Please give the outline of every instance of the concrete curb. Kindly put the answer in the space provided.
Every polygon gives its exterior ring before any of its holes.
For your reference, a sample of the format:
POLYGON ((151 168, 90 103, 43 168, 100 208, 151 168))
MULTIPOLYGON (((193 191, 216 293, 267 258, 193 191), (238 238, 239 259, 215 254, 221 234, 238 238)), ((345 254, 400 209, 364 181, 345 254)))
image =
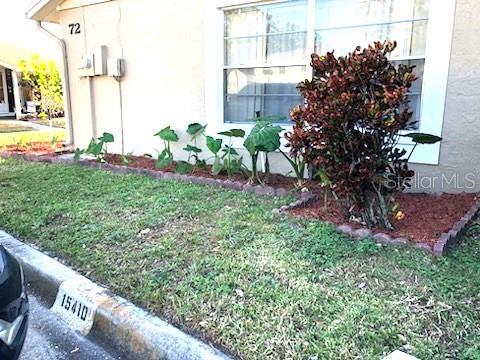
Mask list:
POLYGON ((175 327, 137 307, 123 298, 116 296, 106 289, 96 284, 59 262, 0 230, 0 243, 19 259, 24 269, 27 280, 49 308, 54 304, 60 286, 67 281, 78 282, 84 295, 95 303, 96 308, 92 328, 87 337, 100 344, 107 344, 123 353, 126 359, 147 359, 155 360, 159 359, 186 360, 224 360, 231 359, 227 355, 191 336, 186 334, 175 327))

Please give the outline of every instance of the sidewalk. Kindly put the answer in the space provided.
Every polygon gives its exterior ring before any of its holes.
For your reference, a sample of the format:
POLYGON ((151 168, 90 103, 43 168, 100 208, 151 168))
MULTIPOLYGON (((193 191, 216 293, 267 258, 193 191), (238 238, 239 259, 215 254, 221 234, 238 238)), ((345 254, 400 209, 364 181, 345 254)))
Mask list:
POLYGON ((11 125, 26 127, 30 127, 33 130, 42 131, 40 130, 55 131, 56 131, 60 129, 43 125, 34 123, 29 121, 13 120, 0 120, 0 124, 11 125))

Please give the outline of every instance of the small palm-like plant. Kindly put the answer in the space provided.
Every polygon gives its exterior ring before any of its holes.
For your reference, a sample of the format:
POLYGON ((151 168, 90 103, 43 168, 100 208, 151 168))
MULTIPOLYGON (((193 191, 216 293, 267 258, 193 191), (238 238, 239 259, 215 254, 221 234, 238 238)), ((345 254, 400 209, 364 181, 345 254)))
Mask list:
POLYGON ((168 126, 167 126, 154 135, 159 137, 163 141, 164 147, 163 151, 159 155, 156 162, 156 167, 160 169, 168 166, 172 164, 174 160, 173 155, 171 151, 171 142, 177 142, 179 138, 175 131, 168 126))

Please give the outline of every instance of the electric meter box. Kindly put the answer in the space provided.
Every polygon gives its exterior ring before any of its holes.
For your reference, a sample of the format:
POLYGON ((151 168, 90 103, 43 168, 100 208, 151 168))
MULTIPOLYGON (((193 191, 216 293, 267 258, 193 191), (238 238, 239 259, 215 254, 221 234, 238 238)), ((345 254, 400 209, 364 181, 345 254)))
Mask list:
POLYGON ((107 70, 108 76, 114 77, 118 78, 123 76, 125 71, 125 64, 124 59, 118 58, 111 58, 107 60, 107 70))
POLYGON ((94 54, 94 71, 95 75, 99 76, 100 75, 106 75, 107 73, 107 47, 103 45, 99 46, 98 46, 94 54))

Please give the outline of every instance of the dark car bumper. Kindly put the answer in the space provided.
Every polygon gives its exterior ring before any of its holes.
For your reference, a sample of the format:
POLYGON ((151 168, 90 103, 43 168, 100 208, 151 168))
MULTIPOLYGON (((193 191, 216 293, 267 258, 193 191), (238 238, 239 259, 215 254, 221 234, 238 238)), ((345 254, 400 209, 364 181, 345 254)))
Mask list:
POLYGON ((26 337, 28 325, 28 311, 23 317, 20 327, 12 344, 8 345, 1 341, 0 342, 0 360, 14 360, 18 359, 24 343, 26 337))
POLYGON ((28 326, 29 308, 28 298, 26 293, 25 280, 22 268, 20 264, 14 256, 10 254, 0 245, 0 360, 16 360, 19 356, 25 340, 28 326))

